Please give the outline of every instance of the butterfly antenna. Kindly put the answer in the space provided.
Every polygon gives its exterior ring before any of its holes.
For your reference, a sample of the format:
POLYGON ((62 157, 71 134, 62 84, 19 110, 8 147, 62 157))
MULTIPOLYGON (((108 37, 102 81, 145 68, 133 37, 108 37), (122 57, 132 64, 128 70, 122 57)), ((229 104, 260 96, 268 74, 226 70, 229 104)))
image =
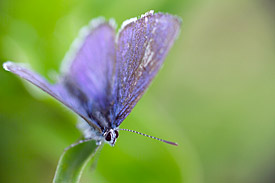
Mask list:
POLYGON ((119 130, 127 131, 131 132, 141 135, 154 139, 160 141, 164 142, 171 145, 178 146, 178 144, 177 143, 165 140, 152 136, 138 132, 133 130, 127 129, 116 129, 119 130))

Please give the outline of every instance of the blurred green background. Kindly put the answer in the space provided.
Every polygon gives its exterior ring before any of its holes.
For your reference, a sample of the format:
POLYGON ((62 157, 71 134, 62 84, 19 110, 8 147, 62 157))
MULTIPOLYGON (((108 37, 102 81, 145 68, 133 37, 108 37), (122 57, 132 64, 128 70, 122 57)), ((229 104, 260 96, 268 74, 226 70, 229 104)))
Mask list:
MULTIPOLYGON (((126 19, 140 15, 151 9, 178 15, 183 19, 182 32, 168 56, 164 66, 148 91, 122 125, 122 127, 132 129, 170 140, 177 141, 179 146, 175 147, 126 132, 121 132, 115 147, 105 145, 100 154, 96 169, 87 168, 83 176, 82 182, 148 182, 153 183, 166 182, 199 183, 271 183, 275 182, 275 33, 275 2, 270 0, 255 1, 251 0, 233 1, 205 0, 141 0, 137 1, 121 0, 68 0, 50 0, 46 1, 28 0, 0 0, 0 63, 9 60, 28 63, 37 71, 49 79, 58 71, 61 61, 80 28, 88 23, 90 19, 100 16, 115 18, 119 26, 126 19)), ((77 118, 74 114, 50 97, 35 89, 10 73, 0 70, 0 182, 7 183, 36 183, 51 182, 58 160, 64 149, 79 138, 80 134, 75 127, 77 118)))

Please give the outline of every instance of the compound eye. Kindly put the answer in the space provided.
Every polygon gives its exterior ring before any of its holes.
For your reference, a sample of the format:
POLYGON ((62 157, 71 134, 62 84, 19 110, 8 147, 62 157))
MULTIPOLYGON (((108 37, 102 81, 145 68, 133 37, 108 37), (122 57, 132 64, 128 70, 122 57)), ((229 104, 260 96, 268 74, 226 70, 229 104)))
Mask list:
POLYGON ((113 131, 115 132, 116 138, 118 138, 119 134, 117 130, 113 131))
POLYGON ((108 132, 105 138, 106 141, 111 141, 111 134, 112 133, 108 132))

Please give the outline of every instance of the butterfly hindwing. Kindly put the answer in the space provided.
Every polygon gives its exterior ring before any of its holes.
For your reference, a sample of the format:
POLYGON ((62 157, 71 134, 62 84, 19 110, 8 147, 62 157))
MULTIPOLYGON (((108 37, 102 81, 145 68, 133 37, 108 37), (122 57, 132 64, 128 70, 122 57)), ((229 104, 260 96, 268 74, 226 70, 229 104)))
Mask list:
POLYGON ((58 83, 53 85, 48 82, 47 80, 38 74, 23 66, 9 61, 9 62, 4 63, 3 66, 6 70, 11 72, 28 81, 34 85, 38 87, 50 95, 55 98, 73 111, 86 120, 88 116, 87 116, 85 111, 82 106, 79 102, 78 99, 71 97, 66 88, 62 83, 58 83))
POLYGON ((92 126, 100 131, 101 131, 103 126, 108 126, 108 121, 104 119, 106 115, 101 113, 105 113, 110 109, 110 105, 112 98, 110 93, 112 92, 114 70, 115 58, 115 28, 108 22, 97 19, 95 24, 85 28, 86 35, 82 35, 82 41, 74 51, 76 51, 74 55, 70 60, 63 63, 63 67, 67 67, 63 71, 60 81, 55 84, 50 84, 47 80, 36 73, 18 64, 7 62, 3 65, 5 69, 32 83, 58 100, 75 112, 92 126))

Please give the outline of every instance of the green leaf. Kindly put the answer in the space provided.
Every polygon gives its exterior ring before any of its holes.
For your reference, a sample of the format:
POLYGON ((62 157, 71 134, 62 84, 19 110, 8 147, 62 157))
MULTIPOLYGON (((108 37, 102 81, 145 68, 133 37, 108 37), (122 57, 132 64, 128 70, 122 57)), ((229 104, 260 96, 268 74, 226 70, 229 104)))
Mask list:
POLYGON ((95 141, 91 140, 77 145, 65 151, 60 158, 55 174, 54 178, 53 183, 78 183, 80 179, 82 173, 86 165, 91 159, 95 153, 99 146, 98 145, 97 146, 95 141))

